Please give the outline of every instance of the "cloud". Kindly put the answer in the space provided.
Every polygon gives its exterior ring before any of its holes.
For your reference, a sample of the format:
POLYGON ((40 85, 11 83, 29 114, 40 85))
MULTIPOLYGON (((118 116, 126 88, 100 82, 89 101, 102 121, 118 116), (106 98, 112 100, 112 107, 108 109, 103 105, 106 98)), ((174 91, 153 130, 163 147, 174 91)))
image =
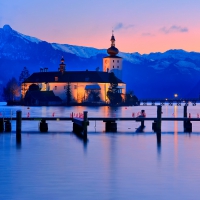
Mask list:
POLYGON ((160 31, 166 34, 173 33, 173 32, 177 32, 184 33, 189 31, 187 27, 183 27, 174 25, 168 28, 166 27, 161 28, 160 31))
POLYGON ((113 30, 116 31, 123 29, 127 29, 132 28, 135 26, 133 24, 125 25, 124 24, 120 22, 121 23, 117 23, 114 27, 113 30))

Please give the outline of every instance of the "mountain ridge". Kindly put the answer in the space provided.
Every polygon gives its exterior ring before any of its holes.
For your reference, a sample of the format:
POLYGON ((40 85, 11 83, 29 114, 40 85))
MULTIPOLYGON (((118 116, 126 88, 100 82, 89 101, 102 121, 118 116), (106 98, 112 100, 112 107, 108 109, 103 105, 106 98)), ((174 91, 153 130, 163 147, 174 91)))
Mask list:
MULTIPOLYGON (((133 90, 137 96, 142 98, 147 97, 157 97, 168 98, 172 97, 174 93, 178 93, 180 97, 183 97, 190 93, 199 81, 200 73, 200 53, 196 52, 190 52, 180 49, 172 49, 163 53, 161 52, 155 52, 147 54, 141 54, 137 52, 131 53, 120 52, 119 56, 123 57, 123 80, 127 85, 127 90, 133 90)), ((98 66, 102 71, 102 58, 107 55, 107 49, 99 49, 92 47, 86 47, 75 45, 51 43, 46 42, 34 37, 25 35, 14 30, 8 25, 4 25, 0 30, 0 69, 3 69, 3 74, 0 74, 0 82, 2 86, 6 84, 6 81, 13 76, 18 76, 25 65, 29 69, 30 73, 37 72, 42 67, 47 67, 52 71, 57 71, 59 63, 61 57, 64 56, 66 64, 66 70, 95 70, 98 66)), ((193 92, 193 96, 198 96, 199 90, 197 93, 193 92)))

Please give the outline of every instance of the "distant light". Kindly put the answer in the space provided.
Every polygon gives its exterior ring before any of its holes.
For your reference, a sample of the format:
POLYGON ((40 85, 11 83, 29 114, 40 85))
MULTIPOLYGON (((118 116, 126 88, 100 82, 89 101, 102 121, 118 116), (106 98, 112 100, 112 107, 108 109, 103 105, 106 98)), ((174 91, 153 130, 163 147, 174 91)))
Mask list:
POLYGON ((165 100, 167 101, 169 99, 166 98, 165 100))
POLYGON ((178 94, 174 94, 174 97, 178 97, 178 94))

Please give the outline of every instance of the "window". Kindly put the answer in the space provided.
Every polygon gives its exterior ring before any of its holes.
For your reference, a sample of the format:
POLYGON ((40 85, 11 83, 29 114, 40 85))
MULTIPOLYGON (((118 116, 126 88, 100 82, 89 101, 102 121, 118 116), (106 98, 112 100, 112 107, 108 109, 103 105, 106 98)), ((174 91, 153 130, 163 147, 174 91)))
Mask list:
POLYGON ((113 62, 114 64, 114 59, 113 62))
POLYGON ((117 60, 117 63, 119 63, 119 60, 117 60))
POLYGON ((57 86, 55 86, 55 90, 57 90, 57 86))
POLYGON ((119 68, 119 66, 116 67, 119 68))
POLYGON ((74 85, 74 89, 77 89, 77 85, 74 85))
POLYGON ((64 86, 64 89, 66 89, 66 86, 64 86))
POLYGON ((114 69, 114 66, 113 67, 114 69))
POLYGON ((58 77, 55 77, 55 81, 58 81, 58 77))

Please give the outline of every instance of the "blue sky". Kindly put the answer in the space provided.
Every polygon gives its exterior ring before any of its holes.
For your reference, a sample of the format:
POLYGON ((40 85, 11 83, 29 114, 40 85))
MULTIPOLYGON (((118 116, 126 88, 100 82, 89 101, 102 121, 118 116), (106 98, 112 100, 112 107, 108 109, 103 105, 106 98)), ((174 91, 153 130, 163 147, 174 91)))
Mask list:
POLYGON ((112 0, 103 0, 99 1, 95 0, 33 0, 35 1, 19 0, 15 1, 11 0, 0 0, 0 28, 5 24, 9 24, 14 29, 21 33, 36 37, 49 42, 63 43, 101 48, 107 48, 110 44, 110 38, 113 28, 116 39, 116 45, 120 51, 129 52, 135 52, 146 53, 159 51, 163 52, 169 49, 184 49, 188 51, 200 51, 200 29, 199 25, 200 13, 200 0, 143 0, 139 1, 133 0, 120 0, 116 1, 112 0))

